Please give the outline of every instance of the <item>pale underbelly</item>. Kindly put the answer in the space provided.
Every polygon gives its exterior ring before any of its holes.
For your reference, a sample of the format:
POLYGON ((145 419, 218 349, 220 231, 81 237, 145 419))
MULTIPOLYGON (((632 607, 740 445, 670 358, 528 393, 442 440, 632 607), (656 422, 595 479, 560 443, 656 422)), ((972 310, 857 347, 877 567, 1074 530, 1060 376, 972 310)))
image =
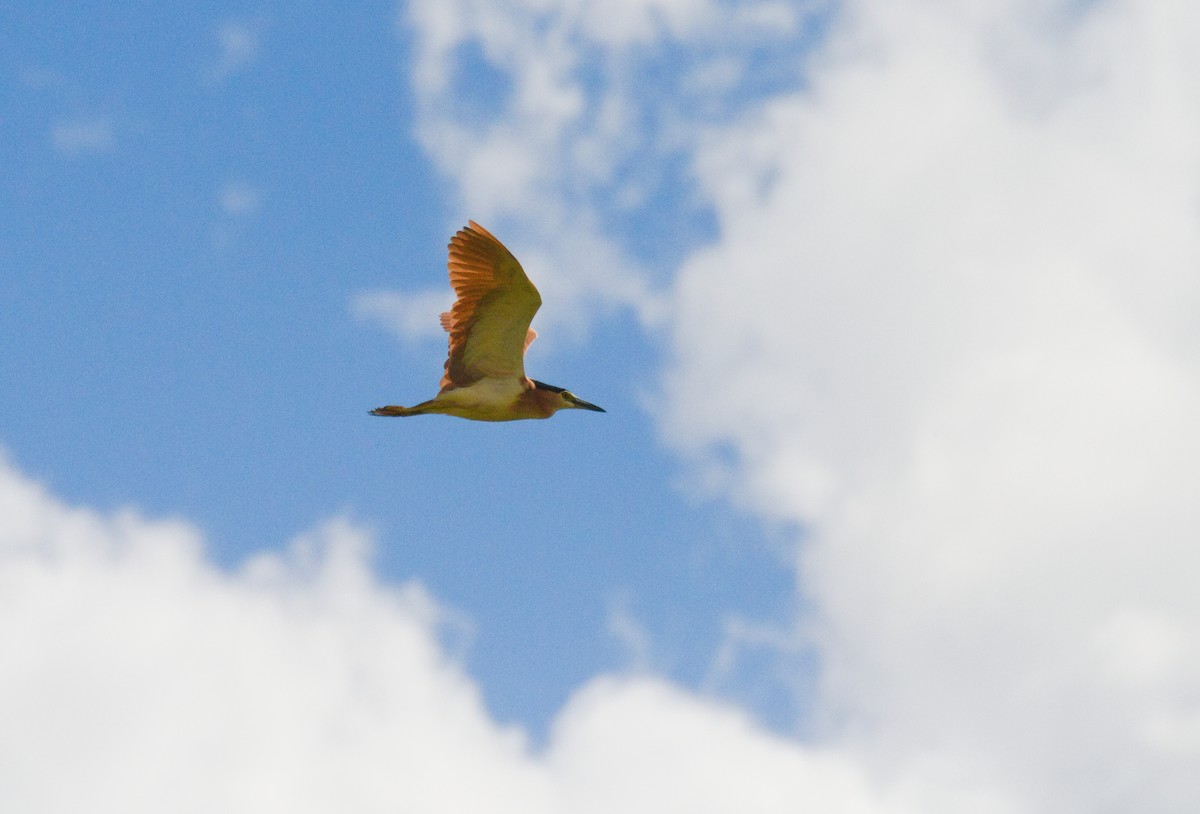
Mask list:
POLYGON ((468 386, 456 388, 439 394, 435 401, 446 414, 478 420, 495 421, 546 417, 539 411, 532 413, 524 398, 526 389, 521 382, 511 379, 500 380, 485 379, 468 386))

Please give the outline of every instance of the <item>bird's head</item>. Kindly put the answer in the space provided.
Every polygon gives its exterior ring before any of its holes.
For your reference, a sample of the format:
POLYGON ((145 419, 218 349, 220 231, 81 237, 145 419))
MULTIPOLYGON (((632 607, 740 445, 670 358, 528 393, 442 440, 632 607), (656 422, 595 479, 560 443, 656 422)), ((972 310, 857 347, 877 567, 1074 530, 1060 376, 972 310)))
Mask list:
POLYGON ((578 398, 568 390, 533 380, 534 387, 538 396, 538 400, 552 411, 563 409, 582 409, 600 412, 606 412, 603 408, 578 398))

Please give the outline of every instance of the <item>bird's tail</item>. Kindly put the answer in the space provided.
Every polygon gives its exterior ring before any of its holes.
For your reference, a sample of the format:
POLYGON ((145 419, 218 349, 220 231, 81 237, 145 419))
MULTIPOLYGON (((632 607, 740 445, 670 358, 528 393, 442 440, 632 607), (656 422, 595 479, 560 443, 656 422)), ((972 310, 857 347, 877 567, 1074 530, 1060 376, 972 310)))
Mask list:
POLYGON ((418 407, 405 407, 397 405, 388 405, 370 411, 370 415, 390 417, 419 415, 426 412, 418 407))
POLYGON ((446 412, 446 406, 435 398, 410 407, 392 405, 384 406, 369 412, 373 415, 390 417, 395 416, 407 416, 442 413, 446 412))

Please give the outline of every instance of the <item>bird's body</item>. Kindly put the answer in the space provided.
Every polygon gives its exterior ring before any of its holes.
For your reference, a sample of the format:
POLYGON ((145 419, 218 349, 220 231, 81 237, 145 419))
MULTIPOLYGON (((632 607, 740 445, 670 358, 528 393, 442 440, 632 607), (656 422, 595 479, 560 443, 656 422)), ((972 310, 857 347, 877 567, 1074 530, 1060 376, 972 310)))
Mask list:
POLYGON ((449 335, 449 352, 439 394, 432 399, 412 407, 386 406, 371 411, 373 415, 388 416, 443 414, 481 421, 501 421, 549 417, 560 409, 576 408, 604 412, 601 408, 577 398, 568 391, 527 378, 523 367, 524 352, 537 335, 529 326, 541 303, 540 296, 515 258, 494 236, 472 221, 450 240, 448 268, 457 299, 451 310, 441 315, 441 324, 449 335))
POLYGON ((514 378, 498 379, 487 378, 463 387, 456 387, 444 390, 433 399, 410 408, 395 406, 381 407, 371 412, 375 415, 390 416, 406 416, 435 413, 483 421, 501 421, 531 418, 547 418, 555 411, 542 403, 535 385, 530 387, 514 378))

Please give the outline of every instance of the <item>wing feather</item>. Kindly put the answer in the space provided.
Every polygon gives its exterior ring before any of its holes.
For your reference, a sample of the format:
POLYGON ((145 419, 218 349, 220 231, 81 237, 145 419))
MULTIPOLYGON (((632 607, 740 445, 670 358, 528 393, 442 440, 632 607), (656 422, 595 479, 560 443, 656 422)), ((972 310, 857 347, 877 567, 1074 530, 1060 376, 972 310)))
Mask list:
POLYGON ((443 390, 465 386, 488 377, 524 377, 523 358, 525 350, 535 334, 529 325, 541 304, 540 296, 514 256, 491 234, 472 220, 468 226, 458 231, 450 241, 448 266, 450 281, 457 298, 450 312, 442 315, 441 324, 449 332, 449 353, 441 385, 443 390))

